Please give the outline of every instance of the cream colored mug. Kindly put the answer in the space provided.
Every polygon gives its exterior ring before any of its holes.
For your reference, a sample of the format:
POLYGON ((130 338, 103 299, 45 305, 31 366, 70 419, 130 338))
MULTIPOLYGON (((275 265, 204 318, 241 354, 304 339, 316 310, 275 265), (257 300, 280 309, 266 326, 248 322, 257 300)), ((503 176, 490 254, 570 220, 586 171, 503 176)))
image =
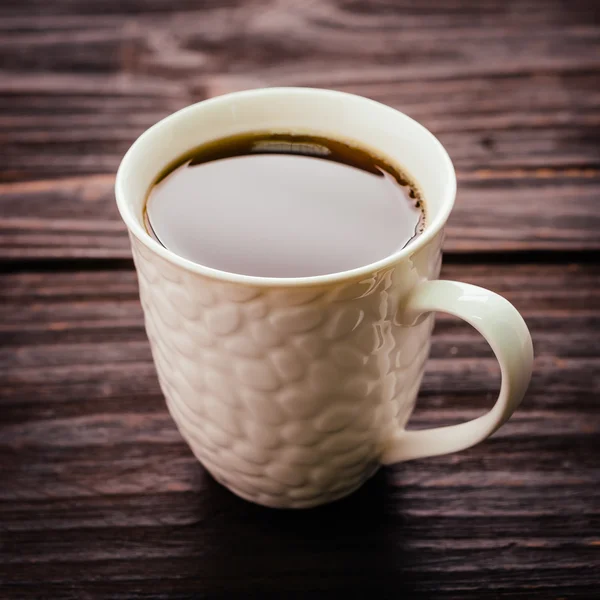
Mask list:
POLYGON ((326 503, 351 493, 383 465, 463 450, 487 438, 508 419, 522 399, 531 376, 533 353, 531 339, 522 317, 508 301, 493 292, 465 283, 439 280, 443 231, 455 200, 456 182, 452 163, 439 141, 425 128, 402 113, 368 99, 335 91, 295 88, 273 88, 234 93, 195 104, 160 121, 136 140, 120 164, 116 182, 118 208, 129 230, 148 335, 159 379, 171 414, 196 457, 216 479, 239 496, 266 506, 300 508, 326 503), (241 132, 267 131, 315 134, 354 141, 395 161, 420 183, 427 207, 428 223, 423 234, 403 249, 373 264, 331 275, 296 278, 264 278, 223 272, 186 260, 158 244, 145 230, 143 218, 144 201, 156 175, 170 162, 201 143, 241 132), (466 320, 488 340, 501 366, 502 380, 499 397, 489 413, 463 424, 418 431, 405 430, 415 403, 429 349, 434 310, 449 313, 466 320))

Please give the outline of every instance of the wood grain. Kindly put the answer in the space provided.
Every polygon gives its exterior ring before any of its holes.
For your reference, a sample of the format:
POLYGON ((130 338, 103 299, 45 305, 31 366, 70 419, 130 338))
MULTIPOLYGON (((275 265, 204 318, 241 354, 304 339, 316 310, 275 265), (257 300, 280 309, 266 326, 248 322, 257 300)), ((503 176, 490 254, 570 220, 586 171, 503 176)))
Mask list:
POLYGON ((127 243, 112 201, 112 177, 128 145, 146 128, 173 110, 212 95, 258 85, 309 85, 333 87, 373 97, 407 112, 439 135, 458 168, 460 195, 448 236, 448 250, 463 252, 471 250, 595 249, 600 246, 597 200, 600 175, 600 92, 597 81, 600 34, 590 2, 576 2, 565 15, 560 4, 544 3, 543 10, 536 10, 536 3, 465 3, 457 10, 442 2, 434 2, 426 9, 415 9, 411 3, 369 2, 362 11, 357 3, 233 2, 219 7, 214 3, 178 3, 169 10, 164 2, 116 4, 108 1, 88 3, 81 14, 71 14, 66 3, 40 8, 28 3, 11 7, 0 25, 5 32, 0 43, 0 97, 1 179, 0 257, 128 257, 127 243))
MULTIPOLYGON (((456 207, 448 223, 445 247, 446 252, 467 253, 477 251, 503 252, 541 250, 548 251, 600 251, 600 213, 597 209, 600 192, 600 179, 587 171, 569 171, 563 173, 543 172, 532 173, 513 171, 507 176, 483 172, 472 178, 460 177, 456 207)), ((0 217, 0 259, 45 258, 131 258, 129 243, 124 225, 118 215, 113 193, 114 177, 110 175, 53 180, 0 184, 0 197, 4 209, 0 217)))
MULTIPOLYGON (((600 583, 600 352, 600 267, 600 13, 594 0, 424 0, 118 0, 2 0, 0 16, 0 597, 69 599, 318 598, 357 597, 427 599, 596 599, 600 583), (167 413, 151 361, 126 234, 116 212, 112 189, 118 161, 134 139, 157 120, 192 102, 238 89, 276 85, 328 87, 369 96, 406 112, 432 130, 446 146, 457 168, 460 195, 447 229, 445 277, 488 287, 506 296, 524 316, 532 332, 536 354, 534 376, 525 401, 508 424, 484 444, 458 454, 407 463, 381 472, 352 498, 307 512, 269 511, 240 500, 215 483, 191 455, 167 413)), ((476 417, 492 405, 500 383, 498 366, 484 340, 464 322, 439 314, 424 382, 411 428, 432 427, 476 417)))
MULTIPOLYGON (((132 410, 127 397, 132 397, 135 407, 140 397, 161 397, 145 335, 135 276, 131 271, 94 272, 88 273, 52 273, 7 275, 3 277, 4 289, 0 294, 0 334, 5 346, 0 351, 0 382, 5 400, 10 400, 17 412, 22 411, 26 419, 33 412, 47 410, 50 403, 57 411, 68 393, 72 393, 78 403, 95 404, 100 412, 121 402, 123 410, 132 410)), ((565 410, 573 400, 580 406, 596 407, 597 392, 598 348, 594 341, 600 327, 600 293, 597 288, 600 272, 598 266, 494 265, 448 265, 441 276, 488 287, 506 296, 525 317, 532 332, 537 356, 534 377, 528 396, 528 408, 565 410)), ((429 369, 422 389, 422 406, 452 411, 458 409, 482 410, 498 386, 499 370, 491 352, 481 337, 462 321, 440 314, 437 322, 429 369), (449 382, 454 396, 447 397, 449 382)), ((12 413, 4 413, 5 422, 9 422, 12 413)))
MULTIPOLYGON (((134 273, 128 270, 3 275, 0 291, 0 401, 4 421, 0 433, 0 458, 5 485, 0 489, 0 518, 7 538, 0 551, 0 572, 10 598, 33 594, 32 580, 42 580, 54 597, 191 598, 198 590, 207 597, 275 597, 292 589, 316 597, 357 589, 392 598, 391 591, 424 598, 443 588, 443 597, 492 598, 511 589, 511 597, 545 597, 550 592, 583 597, 595 584, 600 518, 597 456, 600 425, 597 345, 590 343, 600 332, 599 268, 595 265, 530 265, 449 265, 442 276, 485 285, 508 296, 531 325, 537 355, 534 379, 526 401, 508 424, 483 445, 463 453, 402 465, 387 471, 353 497, 334 506, 303 513, 273 513, 238 500, 214 483, 196 462, 168 416, 157 383, 144 333, 134 273)), ((498 383, 498 368, 478 334, 458 320, 440 315, 418 408, 410 426, 429 427, 475 417, 490 405, 498 383)))

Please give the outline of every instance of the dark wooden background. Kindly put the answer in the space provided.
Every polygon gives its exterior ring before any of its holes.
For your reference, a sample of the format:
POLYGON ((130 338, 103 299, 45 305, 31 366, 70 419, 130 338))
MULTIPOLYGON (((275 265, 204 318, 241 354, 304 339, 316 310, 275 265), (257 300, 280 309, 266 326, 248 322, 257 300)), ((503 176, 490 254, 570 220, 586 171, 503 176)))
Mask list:
MULTIPOLYGON (((0 598, 70 599, 215 598, 390 598, 559 599, 600 597, 600 60, 600 4, 594 0, 485 0, 416 2, 411 0, 1 0, 0 17, 0 598), (156 120, 189 103, 232 90, 271 85, 326 86, 370 96, 407 112, 439 135, 455 162, 459 180, 458 204, 448 227, 444 276, 483 285, 506 295, 524 315, 532 331, 537 356, 531 388, 514 418, 485 444, 459 454, 407 463, 385 471, 353 497, 328 507, 304 512, 271 511, 241 501, 212 481, 186 448, 166 411, 151 362, 125 230, 117 216, 112 189, 118 161, 134 138, 156 120)), ((473 418, 490 406, 498 390, 499 368, 482 339, 464 323, 440 315, 414 427, 431 426, 473 418)))

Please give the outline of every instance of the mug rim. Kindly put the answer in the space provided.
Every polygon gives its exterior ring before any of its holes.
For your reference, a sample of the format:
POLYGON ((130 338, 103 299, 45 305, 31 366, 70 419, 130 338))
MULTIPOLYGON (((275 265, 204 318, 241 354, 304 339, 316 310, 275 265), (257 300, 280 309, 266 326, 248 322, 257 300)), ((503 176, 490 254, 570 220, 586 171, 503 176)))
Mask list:
POLYGON ((404 113, 380 102, 358 95, 340 91, 317 88, 301 87, 271 87, 233 92, 203 100, 183 108, 165 117, 144 131, 132 144, 122 159, 117 172, 115 184, 115 196, 120 215, 130 233, 149 250, 174 265, 199 275, 224 282, 250 285, 258 287, 299 287, 332 284, 369 276, 378 271, 391 267, 419 251, 435 238, 445 225, 454 205, 456 193, 456 177, 453 164, 446 150, 437 137, 421 124, 404 113), (185 119, 191 114, 209 105, 225 104, 233 99, 244 97, 258 97, 275 96, 290 93, 316 97, 333 96, 361 101, 370 106, 389 111, 411 123, 436 146, 440 152, 441 159, 450 176, 449 183, 444 190, 440 208, 430 224, 427 224, 422 234, 403 248, 377 261, 353 269, 322 275, 298 277, 267 277, 247 275, 220 270, 197 263, 178 255, 154 240, 135 217, 126 198, 124 181, 129 176, 134 155, 145 145, 146 140, 159 130, 170 127, 172 123, 185 119))

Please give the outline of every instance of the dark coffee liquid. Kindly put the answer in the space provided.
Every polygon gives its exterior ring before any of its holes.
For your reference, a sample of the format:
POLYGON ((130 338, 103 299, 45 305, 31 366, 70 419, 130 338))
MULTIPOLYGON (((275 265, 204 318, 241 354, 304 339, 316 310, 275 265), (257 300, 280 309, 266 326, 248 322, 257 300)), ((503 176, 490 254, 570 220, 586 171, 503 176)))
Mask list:
POLYGON ((238 274, 269 277, 302 277, 329 274, 353 269, 378 261, 401 249, 422 232, 425 225, 425 210, 422 197, 414 182, 384 159, 362 148, 318 136, 268 133, 250 133, 213 141, 189 152, 167 167, 157 178, 149 193, 145 213, 147 230, 163 245, 178 255, 205 266, 238 274))

